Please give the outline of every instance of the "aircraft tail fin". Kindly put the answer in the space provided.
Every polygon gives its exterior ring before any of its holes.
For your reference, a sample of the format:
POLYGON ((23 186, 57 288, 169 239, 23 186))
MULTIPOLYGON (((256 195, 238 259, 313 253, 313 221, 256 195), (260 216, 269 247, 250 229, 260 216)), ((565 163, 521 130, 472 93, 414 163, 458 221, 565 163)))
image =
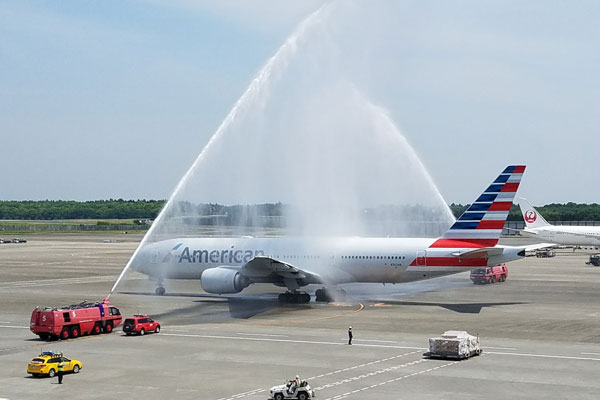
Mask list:
POLYGON ((523 216, 523 218, 526 224, 526 228, 536 228, 550 225, 536 209, 525 199, 520 197, 516 199, 516 201, 520 208, 523 216))
POLYGON ((507 166, 503 171, 491 184, 469 207, 456 221, 445 234, 431 245, 432 248, 473 248, 492 247, 497 244, 514 199, 526 166, 522 165, 507 166))

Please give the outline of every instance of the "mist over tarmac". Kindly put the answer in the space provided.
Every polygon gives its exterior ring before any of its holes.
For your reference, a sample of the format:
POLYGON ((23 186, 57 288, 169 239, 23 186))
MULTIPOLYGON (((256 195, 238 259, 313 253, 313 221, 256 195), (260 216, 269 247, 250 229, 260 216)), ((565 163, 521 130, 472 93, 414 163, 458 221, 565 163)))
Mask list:
MULTIPOLYGON (((257 75, 178 186, 151 234, 160 232, 160 238, 184 234, 185 218, 193 217, 193 205, 204 203, 235 204, 282 203, 289 205, 283 218, 286 230, 293 235, 380 236, 403 236, 424 233, 418 223, 429 224, 428 236, 435 236, 447 228, 453 219, 445 201, 416 153, 384 108, 366 95, 353 81, 347 66, 355 60, 356 54, 350 43, 355 29, 341 2, 333 2, 325 5, 303 21, 257 75), (379 227, 375 230, 372 222, 365 221, 366 210, 376 213, 379 227)), ((252 225, 261 228, 260 216, 245 216, 252 225)))

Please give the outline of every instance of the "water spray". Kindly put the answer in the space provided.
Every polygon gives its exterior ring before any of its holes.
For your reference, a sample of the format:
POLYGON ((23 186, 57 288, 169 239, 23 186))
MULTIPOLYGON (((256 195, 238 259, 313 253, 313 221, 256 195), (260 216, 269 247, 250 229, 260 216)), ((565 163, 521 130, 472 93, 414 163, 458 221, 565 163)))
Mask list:
POLYGON ((251 100, 255 98, 262 92, 268 89, 268 84, 274 72, 278 69, 285 68, 287 60, 295 54, 297 47, 298 41, 304 37, 315 24, 319 22, 326 11, 330 12, 333 3, 326 3, 302 21, 293 33, 267 62, 254 78, 247 89, 234 105, 232 109, 205 146, 189 169, 176 186, 168 200, 134 252, 116 281, 105 300, 107 301, 113 293, 142 247, 147 243, 148 239, 163 220, 167 212, 174 203, 177 196, 186 185, 196 168, 203 160, 207 152, 235 120, 238 115, 251 100))

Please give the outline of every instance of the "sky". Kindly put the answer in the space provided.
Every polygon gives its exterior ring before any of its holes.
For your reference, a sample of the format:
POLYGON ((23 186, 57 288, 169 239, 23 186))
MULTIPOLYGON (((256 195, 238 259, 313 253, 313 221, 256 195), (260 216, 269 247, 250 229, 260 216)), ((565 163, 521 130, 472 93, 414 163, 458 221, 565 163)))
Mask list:
MULTIPOLYGON (((322 6, 325 1, 229 0, 216 2, 184 0, 68 1, 55 2, 3 0, 0 9, 0 200, 166 199, 257 74, 302 21, 322 6)), ((600 118, 600 3, 595 1, 338 1, 326 24, 339 54, 337 70, 375 104, 384 108, 411 144, 447 202, 470 203, 507 164, 528 165, 519 193, 536 205, 558 202, 600 202, 597 161, 600 118)))

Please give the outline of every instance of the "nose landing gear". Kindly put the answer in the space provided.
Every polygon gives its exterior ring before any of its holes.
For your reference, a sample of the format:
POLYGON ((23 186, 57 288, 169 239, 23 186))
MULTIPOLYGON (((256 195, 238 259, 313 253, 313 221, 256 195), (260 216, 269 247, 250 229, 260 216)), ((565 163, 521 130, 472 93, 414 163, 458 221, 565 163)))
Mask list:
POLYGON ((157 282, 157 287, 155 290, 155 294, 161 296, 165 294, 166 292, 166 290, 163 285, 163 280, 161 279, 160 278, 157 282))

